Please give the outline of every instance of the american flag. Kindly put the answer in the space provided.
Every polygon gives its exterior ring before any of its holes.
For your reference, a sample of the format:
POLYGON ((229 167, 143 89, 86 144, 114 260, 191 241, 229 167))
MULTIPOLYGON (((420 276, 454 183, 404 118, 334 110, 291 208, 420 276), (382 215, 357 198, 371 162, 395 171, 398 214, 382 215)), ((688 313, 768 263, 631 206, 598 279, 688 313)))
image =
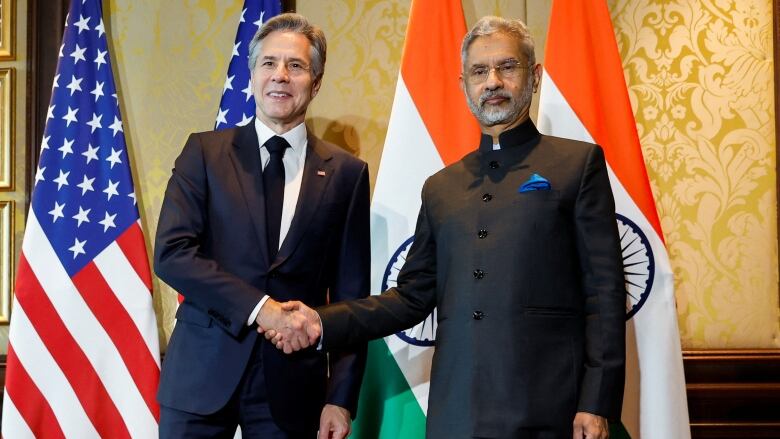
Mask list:
POLYGON ((281 12, 281 5, 279 0, 245 0, 244 7, 242 11, 225 83, 215 126, 216 129, 245 125, 250 122, 255 113, 256 109, 250 81, 250 72, 248 66, 248 45, 261 24, 281 12))
POLYGON ((126 437, 157 438, 159 411, 155 398, 160 369, 157 325, 152 303, 150 272, 129 164, 128 155, 99 0, 73 0, 67 18, 47 119, 18 269, 9 338, 6 381, 2 417, 2 436, 7 439, 22 437, 122 438, 126 437))

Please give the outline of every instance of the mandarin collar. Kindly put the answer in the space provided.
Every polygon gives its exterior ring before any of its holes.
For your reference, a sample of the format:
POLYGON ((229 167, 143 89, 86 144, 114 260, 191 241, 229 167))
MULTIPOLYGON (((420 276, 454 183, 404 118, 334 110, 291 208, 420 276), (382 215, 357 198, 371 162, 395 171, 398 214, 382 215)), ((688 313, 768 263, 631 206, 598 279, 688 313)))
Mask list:
MULTIPOLYGON (((538 137, 540 134, 535 125, 529 117, 524 122, 513 128, 500 133, 499 140, 500 150, 504 150, 508 148, 512 148, 526 143, 538 137)), ((481 153, 493 151, 493 140, 492 136, 483 133, 481 136, 479 149, 481 153)))

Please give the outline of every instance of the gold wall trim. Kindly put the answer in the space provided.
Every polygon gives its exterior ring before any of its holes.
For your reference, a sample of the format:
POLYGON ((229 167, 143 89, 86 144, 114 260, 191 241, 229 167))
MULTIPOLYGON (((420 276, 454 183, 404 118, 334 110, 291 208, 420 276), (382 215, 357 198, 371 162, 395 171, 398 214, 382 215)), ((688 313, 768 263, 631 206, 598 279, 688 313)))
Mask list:
POLYGON ((0 0, 0 60, 15 60, 15 40, 14 42, 15 28, 15 0, 0 0))
POLYGON ((9 322, 12 299, 14 243, 14 229, 13 225, 14 211, 14 201, 0 201, 0 324, 6 324, 9 322))
POLYGON ((0 71, 0 190, 14 190, 14 180, 13 176, 14 164, 13 132, 14 86, 14 68, 2 68, 0 71))

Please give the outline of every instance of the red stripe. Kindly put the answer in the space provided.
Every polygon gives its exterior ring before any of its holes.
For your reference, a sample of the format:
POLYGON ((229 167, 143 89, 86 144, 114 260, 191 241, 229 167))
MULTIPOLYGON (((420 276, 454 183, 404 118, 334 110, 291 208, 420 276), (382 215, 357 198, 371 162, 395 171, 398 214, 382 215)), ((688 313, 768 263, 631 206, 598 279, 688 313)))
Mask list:
POLYGON ((25 311, 31 323, 70 384, 88 417, 101 437, 121 438, 130 437, 128 429, 95 370, 79 345, 67 329, 63 321, 22 254, 20 258, 16 288, 16 298, 25 311))
POLYGON ((159 407, 156 401, 155 396, 159 379, 159 368, 142 335, 126 309, 118 299, 94 263, 90 263, 73 277, 74 284, 82 296, 95 317, 102 326, 116 347, 137 387, 155 419, 159 420, 159 407))
POLYGON ((152 281, 150 269, 143 232, 138 222, 134 222, 129 228, 118 237, 116 241, 122 251, 138 275, 142 280, 150 292, 152 291, 152 281))
MULTIPOLYGON (((6 393, 35 437, 58 438, 64 438, 65 436, 50 405, 32 379, 17 358, 11 344, 9 342, 7 356, 7 365, 5 381, 6 393)), ((9 435, 14 432, 4 432, 9 435)))

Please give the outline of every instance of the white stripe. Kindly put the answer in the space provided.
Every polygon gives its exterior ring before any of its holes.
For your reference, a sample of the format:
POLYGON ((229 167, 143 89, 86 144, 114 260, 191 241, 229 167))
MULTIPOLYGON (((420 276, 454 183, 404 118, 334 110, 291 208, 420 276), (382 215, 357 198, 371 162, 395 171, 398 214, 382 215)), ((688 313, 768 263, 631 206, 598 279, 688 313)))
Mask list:
POLYGON ((23 250, 33 271, 52 302, 58 314, 94 368, 112 400, 125 422, 132 437, 155 437, 157 433, 157 423, 142 397, 116 348, 104 329, 94 317, 62 265, 41 228, 33 211, 31 209, 23 244, 23 250))
POLYGON ((50 405, 65 436, 75 438, 95 438, 99 437, 70 384, 50 353, 45 347, 21 306, 14 302, 11 326, 10 342, 20 363, 50 405))
MULTIPOLYGON (((413 235, 420 206, 420 193, 425 179, 444 167, 443 162, 405 85, 403 77, 399 75, 385 143, 376 182, 371 206, 372 288, 374 294, 381 293, 381 282, 387 265, 393 254, 403 242, 413 235)), ((421 408, 426 414, 433 348, 410 345, 394 335, 385 339, 421 408)))
POLYGON ((150 353, 160 367, 157 325, 152 303, 152 295, 117 243, 115 241, 94 258, 94 263, 122 305, 128 312, 136 327, 142 336, 150 353))
POLYGON ((2 422, 2 437, 9 439, 34 439, 35 437, 33 433, 16 408, 11 398, 7 397, 7 391, 6 396, 3 401, 2 422))
MULTIPOLYGON (((654 253, 655 271, 652 290, 646 302, 630 321, 627 342, 627 352, 636 354, 627 356, 627 384, 623 418, 625 425, 632 437, 645 439, 678 438, 682 439, 690 437, 684 375, 674 293, 673 275, 666 248, 661 238, 614 173, 608 163, 610 182, 615 200, 617 212, 635 222, 644 232, 654 253), (631 388, 637 384, 633 379, 638 373, 639 389, 631 388), (631 334, 633 334, 636 346, 632 346, 631 334), (639 418, 639 426, 631 422, 639 418), (633 412, 638 406, 639 414, 633 412)), ((585 141, 593 143, 592 137, 570 106, 555 84, 545 71, 540 99, 539 120, 540 131, 550 135, 585 141)))

